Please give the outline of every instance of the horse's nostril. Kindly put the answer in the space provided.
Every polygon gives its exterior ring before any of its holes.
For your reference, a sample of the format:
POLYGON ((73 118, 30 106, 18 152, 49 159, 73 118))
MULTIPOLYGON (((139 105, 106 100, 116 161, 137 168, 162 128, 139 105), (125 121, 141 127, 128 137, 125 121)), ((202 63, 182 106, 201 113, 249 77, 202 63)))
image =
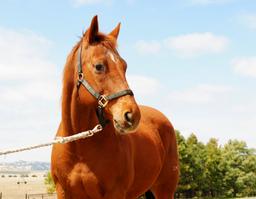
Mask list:
POLYGON ((123 115, 125 116, 125 120, 128 122, 132 122, 132 116, 133 116, 131 112, 127 112, 123 115))

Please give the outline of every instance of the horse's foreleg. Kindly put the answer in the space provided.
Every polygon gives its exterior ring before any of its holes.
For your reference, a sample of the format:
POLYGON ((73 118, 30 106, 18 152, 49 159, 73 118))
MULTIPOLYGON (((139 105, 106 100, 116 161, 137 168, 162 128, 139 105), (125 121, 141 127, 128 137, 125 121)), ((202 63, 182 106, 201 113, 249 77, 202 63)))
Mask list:
POLYGON ((57 199, 71 199, 71 198, 64 190, 62 186, 58 183, 56 183, 56 187, 57 199))
POLYGON ((153 192, 155 197, 155 199, 174 199, 174 197, 175 191, 171 190, 169 187, 158 185, 160 186, 157 186, 153 188, 153 192))
POLYGON ((150 190, 145 193, 145 198, 148 199, 155 199, 155 198, 152 192, 150 190))
POLYGON ((178 167, 177 165, 172 165, 172 164, 168 162, 166 162, 170 164, 165 164, 159 177, 158 180, 154 186, 153 184, 152 190, 156 199, 174 199, 174 193, 175 193, 178 181, 179 172, 178 167))

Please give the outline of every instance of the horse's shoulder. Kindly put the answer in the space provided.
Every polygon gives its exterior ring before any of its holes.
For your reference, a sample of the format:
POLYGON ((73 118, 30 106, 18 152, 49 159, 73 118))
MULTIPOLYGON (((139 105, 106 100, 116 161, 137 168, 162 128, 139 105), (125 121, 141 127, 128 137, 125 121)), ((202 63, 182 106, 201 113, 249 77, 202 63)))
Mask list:
POLYGON ((139 109, 143 112, 147 112, 157 114, 162 114, 160 111, 152 107, 143 105, 139 105, 139 109))
POLYGON ((142 124, 143 122, 150 123, 151 123, 155 125, 162 125, 167 126, 171 128, 173 128, 171 123, 169 119, 160 111, 154 108, 148 106, 140 105, 139 107, 141 112, 142 124))
POLYGON ((146 106, 140 106, 141 116, 141 122, 138 129, 138 132, 144 132, 144 133, 152 135, 152 134, 159 135, 159 136, 160 137, 156 136, 161 139, 166 149, 167 148, 168 148, 171 140, 171 143, 176 142, 175 135, 175 131, 173 126, 169 119, 161 112, 158 110, 154 108, 146 106))

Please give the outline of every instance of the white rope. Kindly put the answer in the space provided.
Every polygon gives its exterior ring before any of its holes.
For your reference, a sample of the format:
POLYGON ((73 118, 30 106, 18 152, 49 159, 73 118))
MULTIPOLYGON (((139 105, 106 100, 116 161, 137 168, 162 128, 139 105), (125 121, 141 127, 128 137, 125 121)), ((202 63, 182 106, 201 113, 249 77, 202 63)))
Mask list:
POLYGON ((12 153, 22 152, 23 151, 30 150, 43 147, 49 146, 55 144, 63 144, 75 141, 76 140, 82 139, 90 137, 99 132, 103 130, 102 126, 99 124, 98 124, 91 130, 85 131, 71 136, 63 137, 57 137, 52 141, 45 143, 31 146, 25 147, 9 150, 4 151, 0 151, 0 156, 2 155, 6 155, 12 153))

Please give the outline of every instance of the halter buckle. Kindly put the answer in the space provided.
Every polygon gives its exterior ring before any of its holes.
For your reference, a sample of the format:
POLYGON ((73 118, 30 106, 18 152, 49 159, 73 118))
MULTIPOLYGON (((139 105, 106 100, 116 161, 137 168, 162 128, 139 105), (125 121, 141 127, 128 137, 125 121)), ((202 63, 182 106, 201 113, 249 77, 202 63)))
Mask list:
POLYGON ((105 95, 101 95, 98 100, 99 107, 100 106, 103 108, 105 108, 108 103, 108 100, 106 96, 105 95))

